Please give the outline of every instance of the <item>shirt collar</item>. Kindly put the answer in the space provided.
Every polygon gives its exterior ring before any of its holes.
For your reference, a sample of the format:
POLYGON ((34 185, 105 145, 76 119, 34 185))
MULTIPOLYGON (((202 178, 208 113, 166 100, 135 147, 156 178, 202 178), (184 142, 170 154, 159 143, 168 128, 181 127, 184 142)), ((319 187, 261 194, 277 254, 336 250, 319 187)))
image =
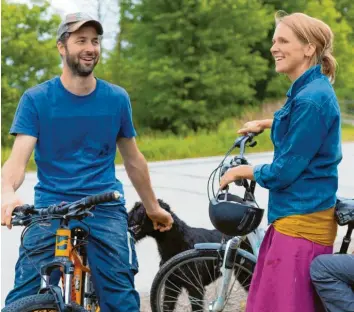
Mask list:
POLYGON ((287 93, 287 97, 294 97, 299 91, 304 86, 314 80, 321 77, 323 75, 321 72, 321 65, 316 65, 311 67, 293 82, 289 89, 287 93))

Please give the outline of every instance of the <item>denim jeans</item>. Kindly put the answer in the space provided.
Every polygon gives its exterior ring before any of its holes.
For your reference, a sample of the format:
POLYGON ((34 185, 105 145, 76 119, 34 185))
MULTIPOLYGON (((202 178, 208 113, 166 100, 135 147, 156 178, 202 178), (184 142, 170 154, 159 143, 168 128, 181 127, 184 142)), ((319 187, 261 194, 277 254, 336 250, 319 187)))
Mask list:
POLYGON ((354 293, 353 289, 354 283, 354 255, 342 254, 336 254, 334 255, 321 255, 314 259, 311 265, 311 277, 314 285, 328 312, 354 312, 354 293))
MULTIPOLYGON (((140 305, 139 295, 134 286, 134 276, 138 271, 138 265, 133 238, 128 234, 127 214, 124 206, 96 206, 93 217, 87 217, 82 221, 89 226, 90 233, 87 244, 88 261, 92 274, 92 278, 99 301, 101 312, 138 312, 140 305)), ((59 225, 59 220, 53 220, 48 226, 38 225, 30 228, 24 239, 24 246, 27 250, 21 247, 18 261, 16 265, 14 289, 8 295, 6 299, 6 305, 26 296, 37 294, 40 287, 40 277, 39 270, 41 265, 52 260, 54 256, 55 232, 59 225)), ((83 225, 78 221, 73 221, 68 225, 72 228, 83 225)), ((58 274, 53 274, 50 281, 56 284, 59 280, 58 274)))

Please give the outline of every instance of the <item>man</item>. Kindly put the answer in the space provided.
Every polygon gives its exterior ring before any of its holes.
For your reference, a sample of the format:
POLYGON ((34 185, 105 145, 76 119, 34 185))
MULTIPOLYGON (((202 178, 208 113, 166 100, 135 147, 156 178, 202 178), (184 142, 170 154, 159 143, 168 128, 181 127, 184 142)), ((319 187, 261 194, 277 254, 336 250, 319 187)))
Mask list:
POLYGON ((335 254, 321 255, 315 258, 311 265, 311 278, 316 290, 328 312, 335 312, 339 311, 344 312, 350 312, 354 311, 354 252, 352 255, 346 254, 335 254))
MULTIPOLYGON (((34 148, 38 172, 38 183, 35 187, 35 207, 45 207, 65 201, 73 201, 89 195, 116 190, 123 194, 122 183, 116 179, 114 162, 117 145, 122 156, 126 170, 156 229, 163 231, 171 229, 173 221, 171 215, 159 206, 151 186, 147 163, 137 146, 134 138, 136 134, 133 124, 129 97, 125 90, 94 77, 93 71, 100 58, 100 41, 103 29, 100 23, 84 13, 69 14, 58 28, 57 47, 63 62, 62 75, 25 91, 21 99, 10 131, 16 138, 9 158, 2 168, 2 224, 11 229, 11 217, 13 209, 22 203, 15 192, 23 182, 27 163, 34 148)), ((90 235, 87 247, 90 266, 102 312, 115 311, 139 311, 139 296, 134 287, 134 274, 138 271, 134 245, 127 231, 127 214, 123 198, 117 203, 109 203, 97 206, 94 212, 94 218, 84 219, 90 228, 90 235)), ((41 278, 32 265, 39 266, 54 256, 55 228, 59 224, 53 221, 50 228, 30 230, 26 237, 25 244, 30 251, 20 248, 20 254, 16 267, 15 286, 6 299, 6 305, 22 297, 37 293, 41 278)))

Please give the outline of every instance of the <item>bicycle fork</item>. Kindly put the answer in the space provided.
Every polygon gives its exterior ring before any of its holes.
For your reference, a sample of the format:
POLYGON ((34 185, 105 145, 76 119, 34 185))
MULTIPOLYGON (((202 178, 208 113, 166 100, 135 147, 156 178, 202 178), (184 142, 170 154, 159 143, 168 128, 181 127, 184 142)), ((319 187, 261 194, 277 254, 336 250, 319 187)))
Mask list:
POLYGON ((225 302, 229 288, 230 281, 233 273, 233 269, 235 261, 236 254, 241 242, 241 238, 237 237, 234 237, 226 243, 225 255, 223 260, 223 264, 221 268, 222 278, 222 284, 219 290, 217 299, 209 305, 209 312, 218 312, 223 310, 225 302))

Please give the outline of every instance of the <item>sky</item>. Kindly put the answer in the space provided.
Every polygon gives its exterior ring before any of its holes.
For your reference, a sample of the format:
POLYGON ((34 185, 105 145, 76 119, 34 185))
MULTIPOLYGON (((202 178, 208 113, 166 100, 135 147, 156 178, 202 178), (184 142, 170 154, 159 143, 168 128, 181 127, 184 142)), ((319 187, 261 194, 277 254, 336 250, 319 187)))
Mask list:
MULTIPOLYGON (((114 47, 116 35, 118 31, 118 15, 119 11, 118 6, 118 0, 49 0, 48 2, 50 3, 52 12, 58 14, 63 17, 67 14, 80 11, 88 13, 93 17, 98 18, 98 14, 97 3, 100 2, 102 9, 102 19, 101 21, 103 25, 104 30, 104 34, 102 43, 103 47, 109 50, 114 47)), ((25 3, 31 6, 34 1, 28 0, 13 0, 10 2, 21 3, 25 3)))

